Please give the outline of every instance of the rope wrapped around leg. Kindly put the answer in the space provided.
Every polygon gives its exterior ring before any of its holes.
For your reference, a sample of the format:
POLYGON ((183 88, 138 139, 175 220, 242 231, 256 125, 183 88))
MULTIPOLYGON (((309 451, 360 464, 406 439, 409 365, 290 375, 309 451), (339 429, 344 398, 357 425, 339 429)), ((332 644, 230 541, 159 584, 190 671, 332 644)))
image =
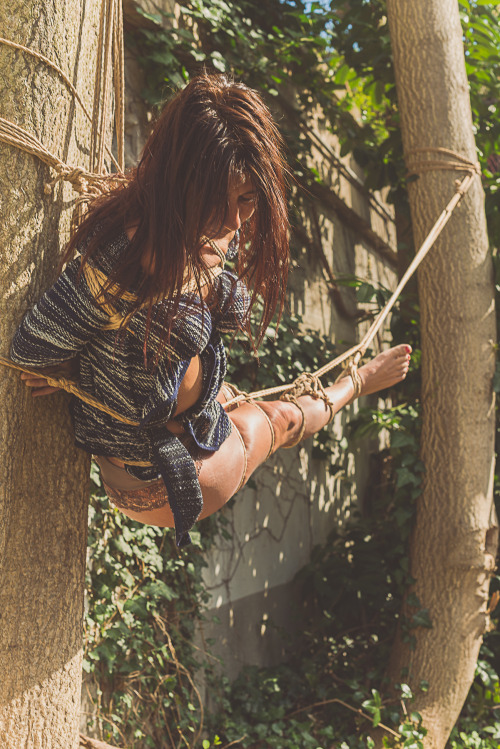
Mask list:
POLYGON ((291 388, 281 396, 280 400, 291 402, 299 408, 302 416, 302 422, 297 439, 290 445, 285 446, 288 449, 294 447, 302 441, 305 430, 305 416, 303 408, 298 402, 298 397, 305 395, 309 395, 315 399, 321 399, 329 409, 330 415, 327 424, 331 423, 335 414, 334 403, 317 376, 311 373, 302 373, 294 382, 291 388))
POLYGON ((349 374, 353 382, 354 389, 354 393, 352 397, 348 403, 351 404, 361 395, 362 389, 362 381, 358 371, 357 365, 353 362, 349 362, 349 374))
MULTIPOLYGON (((271 445, 265 459, 266 460, 272 455, 275 449, 276 437, 273 425, 268 415, 256 400, 248 397, 248 394, 241 390, 236 386, 224 380, 223 389, 230 393, 231 397, 244 396, 245 400, 232 405, 226 410, 229 412, 239 407, 244 402, 258 409, 267 423, 271 434, 271 445)), ((226 407, 224 403, 222 407, 226 407)))
POLYGON ((362 389, 362 380, 358 370, 358 365, 360 360, 364 354, 364 351, 358 351, 353 358, 349 360, 336 380, 337 383, 346 376, 350 376, 352 380, 354 391, 353 395, 347 404, 350 405, 361 395, 362 389))

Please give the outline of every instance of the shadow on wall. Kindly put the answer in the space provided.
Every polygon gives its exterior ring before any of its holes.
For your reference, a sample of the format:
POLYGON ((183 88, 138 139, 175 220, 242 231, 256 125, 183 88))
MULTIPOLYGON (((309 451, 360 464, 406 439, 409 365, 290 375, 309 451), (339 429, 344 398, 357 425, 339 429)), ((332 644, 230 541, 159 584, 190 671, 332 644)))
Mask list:
MULTIPOLYGON (((364 493, 369 478, 370 456, 366 445, 359 446, 354 453, 343 455, 339 444, 351 414, 359 408, 357 404, 337 414, 330 431, 332 452, 328 459, 313 459, 312 439, 302 447, 281 451, 256 473, 251 488, 245 488, 225 510, 229 539, 220 539, 207 555, 208 566, 203 577, 212 597, 208 607, 217 620, 204 626, 204 636, 215 641, 210 653, 221 658, 225 675, 232 679, 244 665, 270 665, 284 659, 291 634, 301 628, 304 612, 299 589, 294 583, 295 574, 310 561, 312 547, 325 542, 331 530, 343 524, 364 493)), ((321 232, 321 243, 295 244, 289 296, 291 311, 302 315, 305 327, 321 331, 344 349, 359 341, 359 310, 353 290, 347 287, 340 288, 341 303, 336 305, 329 290, 321 252, 336 276, 358 276, 390 288, 395 283, 395 274, 386 262, 357 238, 353 231, 344 225, 333 212, 329 214, 325 211, 318 220, 306 212, 302 214, 304 236, 313 235, 313 222, 321 232)), ((294 362, 290 362, 290 381, 294 376, 294 362)), ((338 375, 334 371, 331 381, 338 375)))
MULTIPOLYGON (((281 661, 285 655, 290 636, 301 627, 304 612, 299 590, 294 583, 295 574, 309 562, 313 546, 325 542, 332 526, 341 525, 357 501, 356 491, 355 462, 350 459, 346 461, 348 474, 334 476, 330 474, 328 461, 311 458, 312 439, 302 447, 280 452, 256 473, 252 487, 246 487, 223 512, 226 516, 228 537, 219 538, 207 555, 208 566, 204 575, 205 584, 212 597, 208 605, 208 624, 204 623, 203 636, 215 640, 210 653, 222 659, 225 676, 233 678, 244 664, 268 665, 281 661)), ((339 413, 332 430, 339 438, 346 416, 339 413)), ((333 453, 332 460, 337 462, 338 456, 333 453)))

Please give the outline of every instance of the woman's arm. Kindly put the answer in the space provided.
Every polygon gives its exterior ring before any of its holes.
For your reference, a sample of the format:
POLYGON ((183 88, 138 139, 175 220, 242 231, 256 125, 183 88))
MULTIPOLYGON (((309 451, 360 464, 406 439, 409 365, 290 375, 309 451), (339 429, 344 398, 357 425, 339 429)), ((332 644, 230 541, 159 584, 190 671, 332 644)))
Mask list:
MULTIPOLYGON (((63 377, 69 380, 78 380, 79 374, 79 356, 57 365, 42 368, 38 367, 37 370, 42 374, 63 377)), ((21 372, 21 378, 24 382, 26 386, 33 388, 32 393, 33 397, 37 396, 48 395, 59 391, 62 388, 50 386, 45 378, 24 372, 21 372)))
POLYGON ((109 316, 98 307, 83 275, 79 278, 80 259, 74 259, 66 268, 53 285, 24 317, 15 334, 11 346, 11 357, 14 362, 24 366, 36 368, 56 365, 73 358, 82 350, 85 345, 107 322, 109 316))
MULTIPOLYGON (((80 259, 71 261, 52 287, 46 292, 35 306, 26 314, 14 335, 10 352, 11 359, 16 363, 49 374, 59 374, 73 380, 78 372, 78 355, 88 341, 106 324, 108 317, 97 305, 83 275, 79 278, 80 259)), ((21 377, 27 385, 34 388, 33 395, 43 395, 55 392, 56 388, 49 387, 45 379, 23 373, 21 377)))

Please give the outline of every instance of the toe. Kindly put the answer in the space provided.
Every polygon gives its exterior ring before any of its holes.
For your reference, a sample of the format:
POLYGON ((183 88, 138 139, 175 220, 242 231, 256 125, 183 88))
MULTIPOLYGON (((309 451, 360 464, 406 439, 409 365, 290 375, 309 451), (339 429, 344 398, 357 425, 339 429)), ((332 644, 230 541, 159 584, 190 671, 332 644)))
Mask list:
POLYGON ((412 350, 411 346, 407 344, 400 344, 394 348, 395 355, 399 358, 404 358, 409 360, 412 350))

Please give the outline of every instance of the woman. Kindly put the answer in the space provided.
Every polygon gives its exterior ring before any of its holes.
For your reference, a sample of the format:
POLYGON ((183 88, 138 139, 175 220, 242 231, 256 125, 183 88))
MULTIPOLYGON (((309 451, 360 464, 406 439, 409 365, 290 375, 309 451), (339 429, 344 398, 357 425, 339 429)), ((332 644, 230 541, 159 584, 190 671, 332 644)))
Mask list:
MULTIPOLYGON (((96 455, 110 499, 130 517, 148 523, 175 528, 179 546, 189 541, 189 530, 197 519, 216 511, 247 481, 254 469, 279 447, 289 447, 323 427, 355 395, 373 393, 403 379, 408 371, 410 347, 400 346, 383 353, 359 370, 359 388, 349 376, 328 388, 322 400, 305 394, 294 401, 247 403, 226 414, 222 404, 232 396, 224 381, 226 362, 221 333, 249 329, 249 312, 258 295, 264 303, 257 339, 263 335, 277 306, 282 307, 288 268, 288 229, 282 142, 269 111, 255 92, 220 75, 204 75, 197 77, 165 107, 146 145, 140 163, 126 181, 93 204, 71 241, 64 260, 69 263, 55 284, 26 316, 13 339, 11 358, 23 366, 70 368, 77 357, 81 387, 121 416, 120 420, 77 399, 72 404, 76 444, 96 455), (222 269, 225 261, 239 252, 236 276, 222 269), (82 257, 71 259, 76 249, 82 257)), ((43 378, 21 375, 36 396, 53 392, 43 378)))

